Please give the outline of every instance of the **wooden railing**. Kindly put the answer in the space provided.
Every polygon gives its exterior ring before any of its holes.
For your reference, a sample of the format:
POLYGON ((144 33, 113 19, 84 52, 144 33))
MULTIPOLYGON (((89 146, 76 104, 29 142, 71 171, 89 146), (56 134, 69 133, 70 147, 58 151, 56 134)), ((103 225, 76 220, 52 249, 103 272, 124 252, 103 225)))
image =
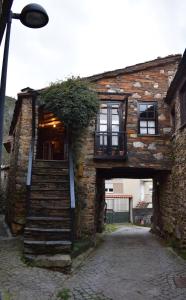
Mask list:
POLYGON ((94 157, 100 159, 123 159, 126 157, 127 153, 127 137, 126 132, 121 131, 119 132, 97 132, 99 131, 95 132, 95 146, 94 157))

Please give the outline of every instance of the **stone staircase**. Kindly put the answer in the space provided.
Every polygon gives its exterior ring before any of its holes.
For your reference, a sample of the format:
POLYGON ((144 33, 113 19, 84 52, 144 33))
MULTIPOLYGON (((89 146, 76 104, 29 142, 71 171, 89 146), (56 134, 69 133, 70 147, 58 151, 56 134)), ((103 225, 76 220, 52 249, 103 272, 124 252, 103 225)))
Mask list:
POLYGON ((70 253, 72 244, 71 239, 71 227, 70 200, 69 177, 68 161, 40 160, 35 160, 33 165, 32 174, 32 183, 30 192, 28 213, 24 235, 24 254, 27 259, 34 262, 35 265, 46 267, 69 267, 71 263, 70 253))

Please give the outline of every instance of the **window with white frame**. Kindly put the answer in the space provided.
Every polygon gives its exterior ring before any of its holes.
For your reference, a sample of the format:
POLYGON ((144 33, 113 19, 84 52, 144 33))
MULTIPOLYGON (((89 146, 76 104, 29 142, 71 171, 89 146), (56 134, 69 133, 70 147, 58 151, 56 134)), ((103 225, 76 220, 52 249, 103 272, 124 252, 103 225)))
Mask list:
POLYGON ((139 116, 138 125, 138 133, 144 135, 153 135, 157 134, 157 103, 155 102, 140 102, 138 105, 138 112, 139 116))

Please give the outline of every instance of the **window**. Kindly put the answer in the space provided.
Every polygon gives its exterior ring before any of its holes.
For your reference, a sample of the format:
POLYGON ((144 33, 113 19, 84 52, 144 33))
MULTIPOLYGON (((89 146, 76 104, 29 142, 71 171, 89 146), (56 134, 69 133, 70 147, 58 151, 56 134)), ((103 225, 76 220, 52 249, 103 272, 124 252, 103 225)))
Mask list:
POLYGON ((123 113, 123 102, 117 101, 110 101, 106 102, 102 102, 100 106, 99 112, 97 117, 96 140, 96 147, 98 152, 102 151, 103 154, 108 155, 119 155, 119 153, 123 153, 124 142, 123 113))
POLYGON ((106 183, 105 186, 105 192, 108 193, 113 193, 113 184, 111 183, 106 183))
POLYGON ((180 114, 181 126, 185 125, 186 123, 186 82, 180 92, 180 114))
POLYGON ((102 133, 102 135, 100 135, 100 145, 102 145, 107 146, 110 142, 111 146, 118 146, 119 140, 119 135, 121 124, 119 106, 120 108, 120 103, 102 103, 100 108, 98 122, 98 131, 102 133), (109 142, 108 137, 109 136, 107 133, 111 133, 111 139, 109 142))
POLYGON ((141 102, 138 107, 139 109, 139 121, 138 130, 139 134, 146 135, 153 135, 157 134, 157 107, 156 102, 141 102))

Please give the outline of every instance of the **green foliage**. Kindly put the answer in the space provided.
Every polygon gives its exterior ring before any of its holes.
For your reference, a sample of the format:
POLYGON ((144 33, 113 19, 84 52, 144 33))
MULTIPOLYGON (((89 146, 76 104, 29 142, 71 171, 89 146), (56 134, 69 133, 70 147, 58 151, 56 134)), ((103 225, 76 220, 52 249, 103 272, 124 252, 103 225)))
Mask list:
POLYGON ((46 109, 47 110, 52 112, 68 127, 71 132, 77 131, 87 127, 90 123, 90 122, 96 115, 99 106, 99 102, 96 93, 88 81, 77 78, 72 77, 64 81, 60 81, 53 83, 46 89, 41 93, 41 98, 46 109))
POLYGON ((119 227, 117 224, 106 224, 105 227, 104 231, 107 233, 111 233, 116 231, 119 227))
POLYGON ((61 299, 62 300, 66 300, 70 299, 70 290, 66 288, 63 289, 63 290, 58 293, 57 298, 61 299))

